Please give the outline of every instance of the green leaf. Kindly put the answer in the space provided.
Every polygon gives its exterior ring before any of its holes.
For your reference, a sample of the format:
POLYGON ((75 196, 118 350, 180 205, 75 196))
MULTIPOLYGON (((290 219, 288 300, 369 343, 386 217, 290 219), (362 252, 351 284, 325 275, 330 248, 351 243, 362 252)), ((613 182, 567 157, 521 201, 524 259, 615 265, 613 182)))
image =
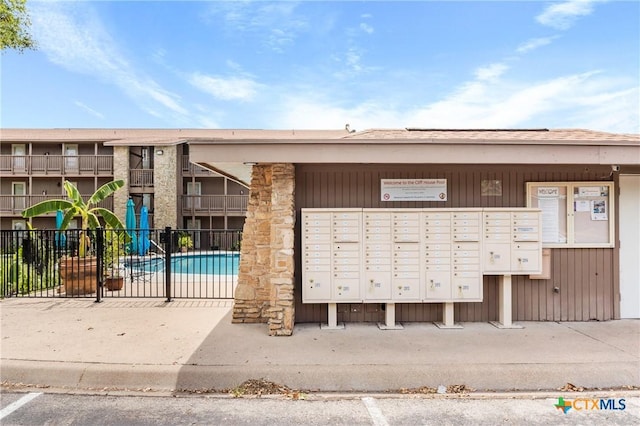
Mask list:
POLYGON ((97 207, 92 210, 101 215, 107 225, 115 230, 120 230, 124 228, 124 226, 118 217, 109 210, 104 208, 97 207))
POLYGON ((76 209, 72 207, 67 211, 66 211, 64 216, 63 221, 60 227, 61 230, 66 230, 68 227, 71 221, 77 214, 76 209))
POLYGON ((64 186, 68 196, 72 201, 76 205, 82 209, 86 209, 87 207, 82 198, 78 189, 74 184, 69 181, 65 181, 64 186))
POLYGON ((117 180, 115 181, 109 182, 103 185, 99 188, 96 191, 90 198, 87 202, 91 205, 99 204, 98 203, 114 193, 118 189, 124 186, 124 180, 117 180))
POLYGON ((73 203, 66 200, 53 199, 55 200, 46 200, 29 207, 22 212, 22 217, 26 218, 30 218, 36 216, 49 213, 55 213, 59 209, 64 211, 73 207, 73 203))

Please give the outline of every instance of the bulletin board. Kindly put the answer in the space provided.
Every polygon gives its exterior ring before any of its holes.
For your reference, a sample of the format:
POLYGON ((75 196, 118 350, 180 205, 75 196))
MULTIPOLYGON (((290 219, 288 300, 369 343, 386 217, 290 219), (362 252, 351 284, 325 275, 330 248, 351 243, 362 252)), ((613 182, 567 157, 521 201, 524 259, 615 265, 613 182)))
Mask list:
POLYGON ((614 190, 614 182, 528 182, 527 187, 527 206, 542 209, 542 231, 544 247, 614 247, 614 223, 615 219, 613 198, 614 190))
POLYGON ((612 220, 610 220, 610 211, 612 204, 609 200, 609 187, 600 185, 596 186, 581 186, 573 186, 574 235, 574 242, 577 244, 586 244, 590 243, 605 244, 611 243, 609 230, 612 220))

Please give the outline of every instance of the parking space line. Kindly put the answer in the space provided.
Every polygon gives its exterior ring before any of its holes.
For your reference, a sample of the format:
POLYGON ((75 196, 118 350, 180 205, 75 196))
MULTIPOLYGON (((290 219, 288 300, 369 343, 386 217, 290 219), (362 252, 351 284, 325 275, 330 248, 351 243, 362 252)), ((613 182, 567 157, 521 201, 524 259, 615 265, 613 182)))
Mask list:
POLYGON ((373 426, 388 426, 389 424, 376 403, 375 399, 370 397, 363 397, 362 400, 373 422, 373 426))
POLYGON ((0 410, 0 420, 12 413, 42 394, 42 392, 33 392, 28 394, 27 394, 21 398, 14 402, 10 404, 6 407, 0 410))

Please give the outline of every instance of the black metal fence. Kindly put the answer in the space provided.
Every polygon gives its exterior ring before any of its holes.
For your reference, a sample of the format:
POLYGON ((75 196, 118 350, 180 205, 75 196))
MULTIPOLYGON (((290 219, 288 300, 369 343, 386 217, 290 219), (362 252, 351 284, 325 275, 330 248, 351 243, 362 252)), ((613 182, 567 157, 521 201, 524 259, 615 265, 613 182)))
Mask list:
POLYGON ((167 228, 163 229, 139 229, 123 231, 108 229, 82 230, 0 230, 0 297, 72 297, 95 298, 98 302, 103 298, 164 298, 169 301, 174 298, 233 299, 239 267, 239 257, 242 234, 240 230, 178 230, 167 228))

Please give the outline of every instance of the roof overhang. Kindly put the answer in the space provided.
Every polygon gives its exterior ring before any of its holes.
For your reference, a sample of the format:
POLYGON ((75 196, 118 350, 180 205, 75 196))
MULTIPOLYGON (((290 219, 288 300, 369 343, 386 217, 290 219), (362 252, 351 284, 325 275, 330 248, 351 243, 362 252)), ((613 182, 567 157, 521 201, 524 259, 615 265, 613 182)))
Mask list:
POLYGON ((243 140, 189 141, 191 161, 201 166, 232 176, 245 183, 250 182, 250 165, 260 163, 321 163, 344 164, 362 163, 373 164, 554 164, 614 165, 640 165, 640 143, 631 141, 599 143, 591 141, 546 140, 542 141, 476 140, 471 141, 462 139, 440 140, 410 139, 400 140, 378 139, 349 139, 335 140, 243 140))

